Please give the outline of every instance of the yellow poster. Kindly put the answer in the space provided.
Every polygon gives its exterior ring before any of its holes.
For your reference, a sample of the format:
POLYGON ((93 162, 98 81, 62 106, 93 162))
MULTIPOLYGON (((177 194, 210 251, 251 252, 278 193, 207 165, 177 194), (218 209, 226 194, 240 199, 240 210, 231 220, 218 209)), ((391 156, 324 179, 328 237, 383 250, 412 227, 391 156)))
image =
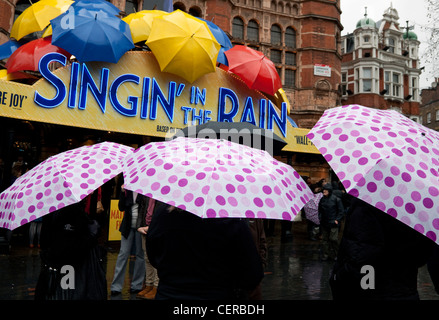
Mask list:
POLYGON ((246 84, 236 76, 219 68, 214 72, 205 75, 191 84, 175 75, 161 71, 154 56, 149 52, 132 51, 125 54, 117 64, 97 62, 81 63, 67 61, 66 57, 58 53, 50 53, 41 58, 39 65, 42 78, 32 85, 27 85, 11 81, 0 80, 0 116, 35 121, 102 130, 163 137, 172 136, 177 130, 191 125, 202 124, 211 120, 221 122, 248 122, 265 129, 271 130, 287 142, 284 151, 319 153, 317 149, 307 141, 305 134, 310 130, 294 128, 287 118, 288 108, 286 102, 276 106, 259 91, 248 88, 246 84), (64 66, 53 71, 49 67, 54 61, 64 66))
POLYGON ((109 241, 120 241, 121 239, 121 234, 119 230, 123 217, 124 213, 118 209, 118 204, 119 200, 111 200, 109 223, 109 227, 108 238, 109 241))

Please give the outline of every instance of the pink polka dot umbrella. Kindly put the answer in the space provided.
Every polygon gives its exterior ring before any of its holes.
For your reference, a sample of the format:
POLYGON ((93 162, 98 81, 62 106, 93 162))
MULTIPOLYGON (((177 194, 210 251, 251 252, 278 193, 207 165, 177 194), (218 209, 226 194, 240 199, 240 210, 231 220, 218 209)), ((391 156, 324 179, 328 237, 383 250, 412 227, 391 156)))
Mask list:
POLYGON ((185 210, 203 218, 228 217, 281 219, 286 220, 293 220, 295 216, 312 196, 312 192, 297 172, 290 166, 274 159, 268 152, 224 140, 180 137, 174 140, 150 143, 136 150, 123 161, 123 169, 125 188, 185 210))
POLYGON ((435 241, 439 244, 439 133, 429 129, 409 119, 396 111, 374 109, 358 105, 350 105, 327 110, 308 135, 311 140, 316 146, 328 162, 343 184, 349 194, 359 198, 394 217, 435 241))
POLYGON ((135 149, 112 142, 104 142, 95 145, 85 146, 64 152, 47 159, 30 170, 19 178, 8 188, 0 194, 0 227, 7 228, 12 230, 39 217, 80 201, 99 187, 122 171, 121 160, 135 149))

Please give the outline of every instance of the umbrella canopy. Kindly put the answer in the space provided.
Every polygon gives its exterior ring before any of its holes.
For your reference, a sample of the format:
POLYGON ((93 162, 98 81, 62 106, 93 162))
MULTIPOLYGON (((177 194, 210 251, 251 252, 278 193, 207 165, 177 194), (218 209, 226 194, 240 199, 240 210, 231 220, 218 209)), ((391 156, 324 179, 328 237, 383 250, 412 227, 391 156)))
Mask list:
POLYGON ((7 228, 12 230, 39 217, 80 201, 100 186, 121 172, 121 166, 120 161, 132 151, 130 147, 110 142, 106 142, 95 145, 85 146, 67 151, 51 157, 41 163, 20 177, 8 188, 0 194, 0 227, 7 228))
POLYGON ((50 20, 58 16, 67 10, 74 1, 68 0, 41 0, 28 7, 15 21, 11 30, 10 37, 19 40, 23 37, 29 34, 37 31, 41 31, 49 25, 50 20))
POLYGON ((156 17, 162 16, 163 14, 167 14, 167 12, 158 10, 143 10, 138 12, 130 14, 122 19, 124 21, 129 25, 131 33, 132 38, 134 43, 142 42, 147 40, 150 34, 153 20, 156 17))
POLYGON ((56 46, 51 43, 51 37, 45 37, 47 38, 42 38, 31 41, 23 45, 16 50, 14 52, 10 57, 5 65, 9 73, 26 70, 31 71, 38 71, 38 67, 40 59, 46 54, 52 52, 58 52, 68 57, 72 56, 66 51, 56 46))
POLYGON ((214 37, 207 24, 203 21, 183 12, 180 9, 173 12, 156 18, 153 21, 150 35, 146 43, 154 54, 160 66, 161 71, 175 74, 192 83, 203 75, 211 72, 215 72, 216 68, 216 60, 221 46, 214 37))
POLYGON ((320 222, 318 214, 318 206, 320 201, 323 196, 323 192, 318 192, 320 193, 315 194, 313 198, 312 198, 304 205, 303 209, 305 213, 306 218, 314 223, 320 226, 320 222))
POLYGON ((232 48, 224 52, 228 61, 229 71, 237 75, 246 83, 249 88, 273 95, 282 87, 282 84, 279 75, 273 62, 270 60, 261 52, 242 45, 237 45, 232 48))
POLYGON ((316 146, 328 162, 343 184, 349 194, 359 198, 407 224, 438 243, 439 237, 439 133, 414 122, 396 111, 380 110, 357 105, 350 105, 327 110, 308 135, 311 140, 316 146))
POLYGON ((222 139, 246 145, 250 147, 267 151, 268 153, 278 155, 287 143, 285 141, 272 131, 261 128, 247 122, 220 122, 210 121, 201 125, 186 127, 179 132, 173 137, 178 137, 182 136, 194 138, 201 138, 222 139))
POLYGON ((108 14, 109 15, 116 16, 120 14, 120 9, 115 6, 111 2, 103 0, 77 0, 70 6, 76 11, 80 11, 78 10, 84 9, 88 11, 92 11, 97 12, 101 11, 108 14))
POLYGON ((224 52, 227 50, 231 49, 233 46, 229 38, 225 32, 218 26, 212 22, 204 19, 198 18, 199 19, 207 23, 208 26, 215 38, 221 46, 217 59, 217 62, 228 66, 228 62, 224 52))
POLYGON ((63 21, 65 14, 59 16, 51 21, 53 32, 52 43, 66 50, 75 56, 80 62, 95 61, 102 61, 116 63, 125 52, 135 47, 134 46, 128 24, 120 19, 102 11, 85 10, 85 8, 75 12, 73 20, 75 25, 71 28, 65 28, 63 21))
POLYGON ((279 219, 292 220, 305 204, 312 196, 312 192, 297 172, 290 166, 276 160, 266 152, 224 140, 209 139, 185 138, 181 137, 170 141, 150 143, 138 149, 123 161, 123 169, 125 188, 137 192, 182 209, 204 218, 226 217, 279 219))
MULTIPOLYGON (((71 12, 73 13, 82 10, 87 10, 89 13, 94 12, 99 12, 101 11, 106 14, 110 15, 115 16, 119 15, 120 11, 116 6, 109 2, 104 0, 77 0, 71 5, 69 9, 73 9, 71 12)), ((53 30, 50 24, 43 33, 42 37, 46 37, 52 35, 53 30)), ((74 23, 73 20, 70 20, 69 23, 74 23)))
POLYGON ((9 58, 12 54, 20 45, 17 41, 14 40, 10 40, 0 45, 0 60, 1 60, 9 58))

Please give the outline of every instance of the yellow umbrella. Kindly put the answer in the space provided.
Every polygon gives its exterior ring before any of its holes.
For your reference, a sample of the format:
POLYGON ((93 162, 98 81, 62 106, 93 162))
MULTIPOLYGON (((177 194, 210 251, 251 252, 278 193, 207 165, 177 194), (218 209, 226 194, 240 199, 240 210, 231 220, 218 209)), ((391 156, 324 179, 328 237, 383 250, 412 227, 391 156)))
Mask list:
POLYGON ((48 36, 51 36, 53 32, 53 30, 51 24, 49 24, 49 25, 45 30, 41 37, 44 38, 48 36))
POLYGON ((9 81, 23 79, 37 79, 37 77, 27 73, 21 72, 17 72, 9 73, 8 74, 6 69, 1 69, 0 72, 0 79, 3 80, 9 81))
POLYGON ((122 19, 124 21, 129 25, 131 31, 131 35, 134 43, 145 41, 147 40, 151 31, 152 22, 154 18, 168 13, 160 10, 143 10, 138 12, 130 14, 122 19))
POLYGON ((203 75, 211 72, 215 72, 216 68, 216 60, 221 47, 211 32, 207 24, 203 21, 183 12, 179 9, 171 13, 157 17, 153 21, 150 35, 146 43, 154 54, 159 64, 162 71, 175 74, 185 79, 191 83, 203 75))
POLYGON ((16 19, 12 27, 10 37, 18 40, 31 33, 42 30, 48 26, 51 20, 67 10, 74 1, 68 0, 40 0, 29 7, 16 19))

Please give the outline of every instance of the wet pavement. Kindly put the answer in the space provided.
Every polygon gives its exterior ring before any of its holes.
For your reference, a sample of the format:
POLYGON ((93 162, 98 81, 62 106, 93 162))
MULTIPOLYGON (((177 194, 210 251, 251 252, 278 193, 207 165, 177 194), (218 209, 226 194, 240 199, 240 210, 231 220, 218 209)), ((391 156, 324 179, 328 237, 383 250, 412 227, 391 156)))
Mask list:
MULTIPOLYGON (((293 222, 292 237, 281 239, 280 234, 280 223, 276 224, 274 236, 268 237, 268 264, 262 284, 263 300, 331 300, 332 298, 328 282, 330 271, 334 262, 320 260, 320 242, 307 239, 305 222, 293 222)), ((11 242, 11 249, 9 254, 0 254, 0 300, 34 300, 35 288, 40 270, 39 248, 30 248, 24 244, 24 236, 14 235, 11 242)), ((132 258, 127 269, 124 289, 120 295, 110 296, 110 287, 118 252, 118 246, 113 246, 108 248, 106 260, 106 271, 109 300, 136 300, 136 295, 129 292, 129 281, 134 266, 132 258)), ((435 292, 428 273, 425 267, 421 267, 418 278, 418 288, 421 300, 439 300, 439 295, 435 292)))

